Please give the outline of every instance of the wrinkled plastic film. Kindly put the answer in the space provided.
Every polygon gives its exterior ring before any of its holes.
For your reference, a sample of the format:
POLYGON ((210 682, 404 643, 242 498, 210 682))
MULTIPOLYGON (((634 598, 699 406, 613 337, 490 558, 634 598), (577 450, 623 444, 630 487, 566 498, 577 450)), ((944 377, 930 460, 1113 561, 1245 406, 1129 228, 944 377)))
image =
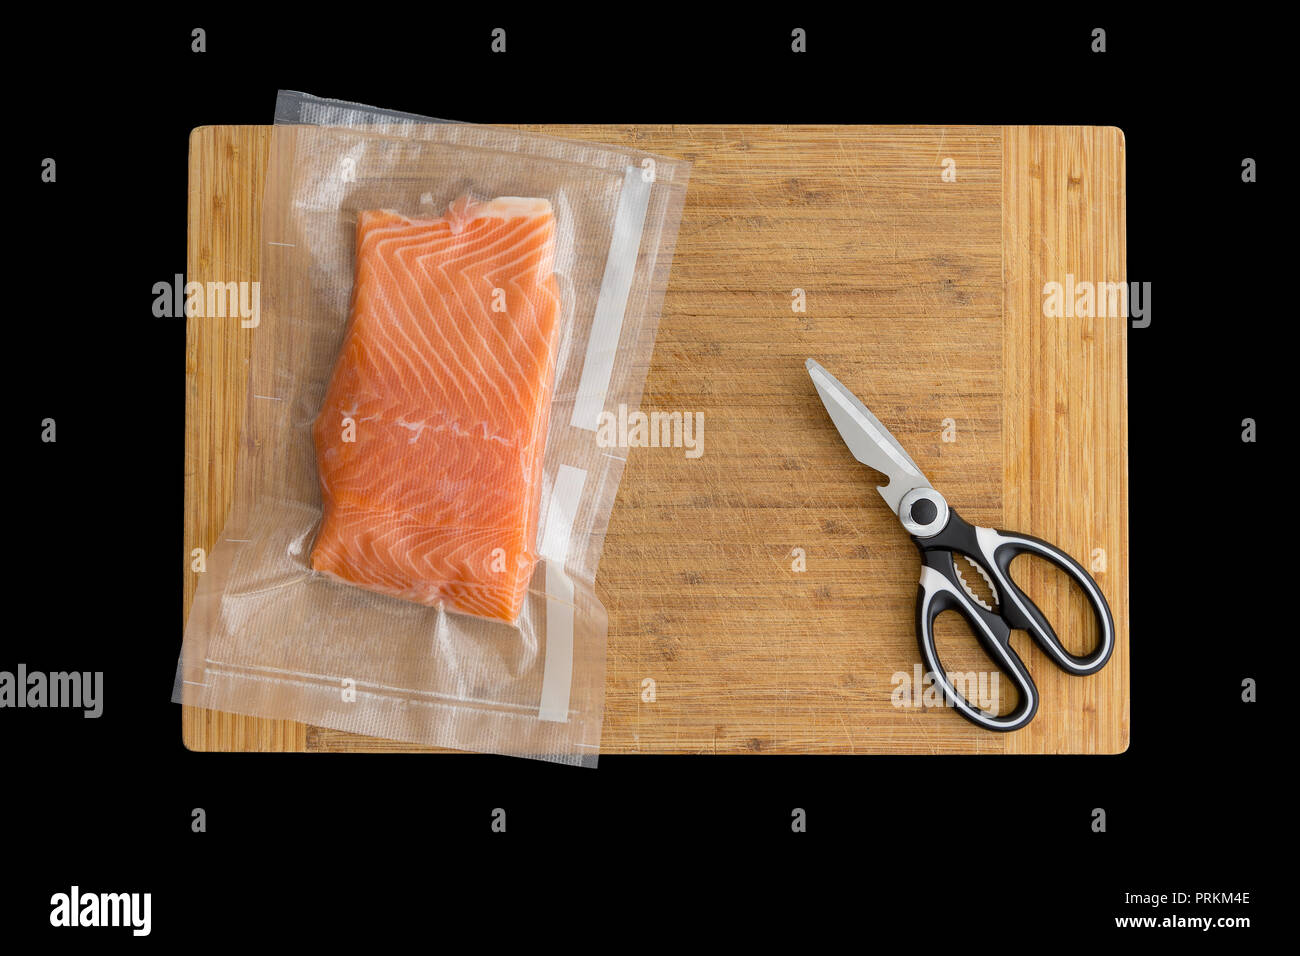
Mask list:
POLYGON ((306 105, 323 103, 342 127, 283 126, 274 133, 264 203, 261 322, 254 335, 234 506, 202 577, 187 627, 177 697, 194 706, 301 722, 421 744, 591 764, 599 750, 607 618, 594 590, 595 575, 626 452, 597 447, 592 431, 573 425, 586 380, 608 374, 605 407, 636 406, 650 359, 685 191, 688 164, 634 151, 485 127, 427 122, 291 94, 277 108, 277 122, 298 122, 306 105), (537 560, 517 622, 503 623, 423 605, 332 580, 310 568, 309 557, 320 530, 322 502, 311 432, 329 386, 350 313, 357 216, 384 208, 412 218, 437 218, 459 196, 547 199, 556 217, 555 273, 562 305, 553 386, 538 495, 537 560), (638 242, 628 240, 626 185, 648 158, 656 174, 645 182, 638 242), (611 268, 631 276, 621 311, 607 303, 611 268))

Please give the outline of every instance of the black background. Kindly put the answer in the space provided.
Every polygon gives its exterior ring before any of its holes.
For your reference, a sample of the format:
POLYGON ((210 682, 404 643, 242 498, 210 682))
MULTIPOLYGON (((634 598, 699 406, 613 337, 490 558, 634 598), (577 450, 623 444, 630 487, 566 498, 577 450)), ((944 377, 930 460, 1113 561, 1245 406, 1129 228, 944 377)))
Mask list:
MULTIPOLYGON (((9 446, 11 594, 0 669, 105 671, 104 717, 52 710, 0 710, 5 844, 0 914, 7 940, 48 929, 49 895, 69 888, 152 891, 155 941, 242 939, 271 917, 283 941, 318 932, 333 940, 408 923, 431 945, 518 928, 563 945, 571 934, 699 941, 717 934, 794 929, 812 944, 837 923, 834 938, 992 941, 1041 925, 1063 939, 1113 930, 1126 891, 1249 890, 1251 905, 1215 909, 1269 923, 1263 875, 1280 854, 1272 675, 1283 659, 1258 574, 1266 531, 1284 526, 1271 459, 1282 433, 1276 392, 1286 373, 1289 315, 1271 309, 1286 280, 1265 216, 1282 214, 1283 172, 1275 145, 1281 33, 1267 25, 1142 23, 1127 15, 962 19, 918 7, 914 20, 840 19, 806 10, 722 20, 650 5, 589 16, 450 15, 432 6, 397 15, 298 6, 293 16, 122 15, 93 27, 53 22, 9 37, 45 65, 12 111, 6 160, 24 206, 10 335, 15 435, 9 446), (605 757, 594 772, 487 756, 189 754, 180 741, 180 709, 169 701, 181 632, 184 321, 152 317, 152 284, 184 271, 188 132, 201 124, 269 124, 280 87, 468 122, 1097 124, 1123 127, 1127 146, 1128 278, 1153 283, 1151 327, 1130 332, 1132 747, 1120 757, 605 757), (1243 677, 1261 681, 1261 703, 1240 703, 1243 677), (489 54, 489 32, 508 29, 508 55, 489 54), (792 27, 808 30, 808 54, 789 53, 792 27), (489 832, 491 808, 507 808, 508 834, 489 832), (790 833, 791 807, 808 810, 808 833, 790 833), (1241 160, 1259 161, 1261 183, 1241 183, 1241 160), (1259 421, 1260 443, 1239 441, 1245 416, 1259 421), (39 441, 42 418, 58 420, 58 444, 39 441), (39 182, 43 157, 57 158, 57 184, 39 182), (207 809, 208 833, 190 832, 191 808, 207 809), (1088 51, 1095 26, 1107 28, 1108 52, 1088 51), (207 53, 189 52, 193 27, 207 29, 207 53), (1092 808, 1107 809, 1107 833, 1090 831, 1092 808)), ((63 941, 86 945, 127 931, 62 929, 63 941)))

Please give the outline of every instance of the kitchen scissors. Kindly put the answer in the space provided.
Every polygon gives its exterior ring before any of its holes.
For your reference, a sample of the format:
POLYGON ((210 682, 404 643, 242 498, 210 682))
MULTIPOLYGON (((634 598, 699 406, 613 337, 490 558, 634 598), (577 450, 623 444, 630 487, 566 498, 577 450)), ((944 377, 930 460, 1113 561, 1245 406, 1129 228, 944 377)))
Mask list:
POLYGON ((1034 718, 1039 702, 1038 690, 1010 642, 1011 629, 1024 629, 1060 668, 1073 675, 1088 675, 1103 668, 1115 644, 1112 614, 1098 584, 1076 561, 1053 545, 1032 536, 969 525, 950 507, 890 433, 853 393, 811 358, 805 364, 820 397, 844 442, 857 460, 888 477, 888 484, 877 489, 898 517, 920 551, 922 564, 917 603, 916 626, 921 655, 927 668, 955 708, 970 721, 991 731, 1013 731, 1024 727, 1034 718), (975 707, 955 688, 939 659, 934 638, 934 620, 947 609, 963 615, 988 656, 1010 676, 1019 691, 1019 702, 1013 712, 1000 716, 975 707), (1089 655, 1077 656, 1067 651, 1038 607, 1009 577, 1010 561, 1023 552, 1045 559, 1070 576, 1083 590, 1095 615, 1099 638, 1097 646, 1089 655), (969 590, 953 562, 954 552, 974 560, 990 585, 997 608, 989 608, 969 590))

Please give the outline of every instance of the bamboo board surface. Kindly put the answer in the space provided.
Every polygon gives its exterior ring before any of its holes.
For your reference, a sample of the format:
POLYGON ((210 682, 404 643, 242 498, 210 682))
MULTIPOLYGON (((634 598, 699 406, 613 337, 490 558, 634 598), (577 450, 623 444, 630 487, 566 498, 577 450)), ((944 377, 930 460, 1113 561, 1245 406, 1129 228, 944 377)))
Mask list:
MULTIPOLYGON (((610 616, 603 753, 854 753, 1119 752, 1127 747, 1129 701, 1126 319, 1045 317, 1045 282, 1125 282, 1124 137, 1115 127, 844 127, 520 126, 562 137, 628 144, 695 163, 642 410, 704 413, 703 455, 689 460, 680 448, 631 448, 596 582, 610 616), (898 707, 891 694, 919 665, 913 618, 919 564, 914 546, 834 431, 803 368, 813 356, 864 400, 966 520, 1045 537, 1091 568, 1112 606, 1119 643, 1110 664, 1095 676, 1068 679, 1021 633, 1013 641, 1042 692, 1038 717, 1022 732, 995 735, 968 724, 948 707, 898 707)), ((187 339, 185 614, 197 583, 187 555, 216 542, 229 506, 244 394, 244 367, 255 336, 234 320, 189 319, 187 339)), ((258 279, 262 188, 270 141, 269 127, 204 127, 191 136, 187 279, 202 282, 258 279)), ((194 750, 376 751, 428 749, 326 729, 184 707, 183 739, 194 750)), ((1060 578, 1019 558, 1012 571, 1076 653, 1086 649, 1092 627, 1085 604, 1060 578)), ((969 638, 944 615, 939 644, 951 669, 988 670, 969 638)))

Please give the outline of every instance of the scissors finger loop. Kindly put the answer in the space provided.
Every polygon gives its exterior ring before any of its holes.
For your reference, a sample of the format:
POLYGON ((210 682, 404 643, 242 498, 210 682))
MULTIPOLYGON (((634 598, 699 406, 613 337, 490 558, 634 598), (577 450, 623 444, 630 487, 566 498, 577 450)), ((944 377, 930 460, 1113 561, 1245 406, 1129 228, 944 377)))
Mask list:
POLYGON ((1032 536, 980 527, 975 530, 981 552, 987 556, 988 569, 995 577, 1006 595, 1000 608, 1002 615, 1011 627, 1025 630, 1064 670, 1080 676, 1096 672, 1106 664, 1114 647, 1114 626, 1109 607, 1099 587, 1087 572, 1066 553, 1046 542, 1032 536), (1090 654, 1076 655, 1067 650, 1040 609, 1011 579, 1009 569, 1012 559, 1021 554, 1030 554, 1046 560, 1070 576, 1085 594, 1094 613, 1098 636, 1097 645, 1090 654))
POLYGON ((922 567, 917 600, 917 632, 921 655, 928 671, 939 685, 950 703, 967 719, 989 730, 1012 731, 1022 728, 1032 720, 1038 707, 1038 692, 1028 672, 1010 644, 1010 630, 1000 617, 981 608, 963 593, 956 580, 950 551, 933 551, 926 554, 922 567), (957 688, 940 660, 935 640, 934 625, 939 614, 953 609, 963 616, 988 656, 1016 685, 1019 698, 1016 708, 1005 716, 975 706, 961 689, 957 688))

